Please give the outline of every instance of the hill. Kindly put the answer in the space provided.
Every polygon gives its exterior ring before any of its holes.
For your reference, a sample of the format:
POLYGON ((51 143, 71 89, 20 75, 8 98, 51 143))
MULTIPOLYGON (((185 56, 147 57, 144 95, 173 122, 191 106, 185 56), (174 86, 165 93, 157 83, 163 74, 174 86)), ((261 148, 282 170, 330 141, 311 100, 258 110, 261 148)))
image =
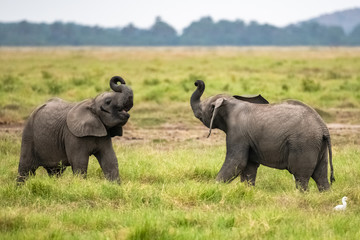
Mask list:
POLYGON ((342 27, 347 34, 348 34, 353 31, 353 30, 356 26, 360 24, 360 8, 352 8, 354 9, 349 9, 332 13, 322 15, 311 19, 306 21, 312 21, 320 24, 326 26, 338 26, 342 27))

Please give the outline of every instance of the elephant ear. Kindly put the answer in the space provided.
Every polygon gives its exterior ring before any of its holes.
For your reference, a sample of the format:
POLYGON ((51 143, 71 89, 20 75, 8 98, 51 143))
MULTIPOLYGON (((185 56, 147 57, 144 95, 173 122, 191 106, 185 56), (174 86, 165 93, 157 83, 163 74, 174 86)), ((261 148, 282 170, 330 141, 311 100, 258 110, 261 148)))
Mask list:
POLYGON ((122 126, 117 126, 113 127, 108 130, 111 137, 120 136, 122 136, 123 132, 122 126))
POLYGON ((106 136, 107 132, 105 127, 97 115, 95 115, 91 109, 94 103, 90 100, 86 100, 77 104, 68 112, 66 122, 69 129, 71 133, 78 137, 93 136, 99 137, 106 136))
POLYGON ((209 129, 209 133, 207 137, 210 137, 213 123, 213 121, 218 112, 220 107, 225 103, 225 99, 224 98, 220 98, 216 100, 212 105, 214 107, 212 116, 209 129))
POLYGON ((259 104, 269 104, 269 102, 259 94, 260 95, 254 96, 242 96, 234 95, 233 97, 239 100, 240 100, 252 103, 259 104))

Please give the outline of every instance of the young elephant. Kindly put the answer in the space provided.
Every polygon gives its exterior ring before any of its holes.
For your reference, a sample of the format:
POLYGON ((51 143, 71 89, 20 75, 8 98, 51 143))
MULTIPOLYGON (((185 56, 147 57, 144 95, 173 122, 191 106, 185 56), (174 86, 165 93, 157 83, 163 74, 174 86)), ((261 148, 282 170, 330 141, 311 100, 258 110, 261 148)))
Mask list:
POLYGON ((50 100, 36 109, 29 118, 23 131, 20 160, 19 164, 17 182, 23 182, 31 174, 35 175, 35 171, 39 166, 43 166, 47 171, 50 176, 55 175, 60 176, 67 166, 71 166, 74 173, 86 176, 89 157, 91 155, 95 155, 107 179, 111 181, 116 181, 120 183, 117 158, 112 147, 111 137, 118 136, 122 136, 122 126, 126 124, 130 116, 128 112, 133 106, 133 91, 125 85, 125 81, 120 77, 116 76, 110 79, 110 87, 115 92, 106 92, 99 95, 93 99, 88 99, 78 103, 69 103, 57 98, 50 100))
POLYGON ((225 161, 215 180, 222 182, 230 182, 240 174, 242 181, 247 181, 254 186, 259 164, 278 169, 286 169, 295 176, 296 186, 306 191, 310 177, 314 179, 320 191, 329 189, 330 185, 328 181, 328 153, 329 151, 331 173, 330 180, 334 181, 330 135, 327 127, 317 112, 310 107, 298 101, 292 100, 270 105, 261 95, 251 98, 238 96, 216 95, 201 102, 200 99, 205 89, 204 81, 198 80, 194 83, 197 88, 191 96, 191 106, 195 116, 206 126, 210 129, 209 136, 212 128, 218 128, 226 133, 226 143, 227 151, 225 161))

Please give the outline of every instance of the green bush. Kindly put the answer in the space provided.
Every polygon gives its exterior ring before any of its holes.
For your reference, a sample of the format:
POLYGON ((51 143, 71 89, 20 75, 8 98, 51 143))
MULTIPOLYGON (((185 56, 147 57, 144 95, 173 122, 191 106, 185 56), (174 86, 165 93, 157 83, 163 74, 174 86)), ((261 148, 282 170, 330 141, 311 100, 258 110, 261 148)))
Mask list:
POLYGON ((311 79, 310 79, 307 78, 302 80, 302 90, 305 92, 315 92, 319 91, 321 87, 320 83, 318 83, 311 79))

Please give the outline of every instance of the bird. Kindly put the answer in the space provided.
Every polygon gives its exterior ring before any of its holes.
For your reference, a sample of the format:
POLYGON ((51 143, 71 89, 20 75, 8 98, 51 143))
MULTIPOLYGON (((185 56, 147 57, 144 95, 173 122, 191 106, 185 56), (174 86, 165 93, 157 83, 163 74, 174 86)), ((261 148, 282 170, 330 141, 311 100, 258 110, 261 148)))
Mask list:
POLYGON ((335 211, 344 211, 346 208, 347 204, 346 202, 347 198, 345 195, 342 199, 342 205, 338 205, 335 207, 334 208, 335 211))

